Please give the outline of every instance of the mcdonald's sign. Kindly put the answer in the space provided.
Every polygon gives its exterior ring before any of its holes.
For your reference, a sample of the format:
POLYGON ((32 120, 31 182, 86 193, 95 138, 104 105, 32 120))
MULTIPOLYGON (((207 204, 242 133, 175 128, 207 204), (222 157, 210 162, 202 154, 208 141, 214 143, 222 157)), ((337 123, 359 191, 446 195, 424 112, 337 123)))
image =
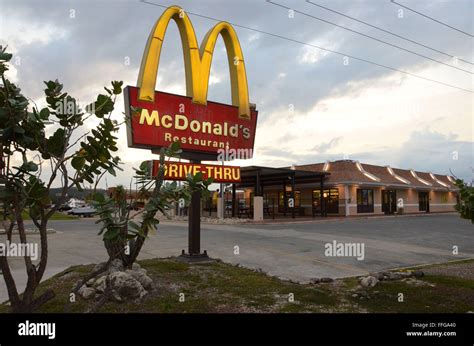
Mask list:
POLYGON ((184 153, 200 153, 214 158, 220 150, 253 149, 258 112, 249 103, 247 79, 243 54, 237 35, 233 27, 228 22, 220 22, 210 29, 199 47, 193 26, 187 14, 179 6, 171 6, 165 10, 154 26, 146 44, 138 78, 137 87, 127 87, 125 91, 125 110, 128 116, 128 143, 130 147, 156 149, 167 146, 175 141, 179 142, 184 153), (172 19, 178 25, 184 58, 186 82, 186 96, 176 95, 155 90, 162 45, 168 25, 172 19), (220 34, 223 38, 227 52, 231 83, 232 105, 207 101, 210 71, 215 45, 220 34))

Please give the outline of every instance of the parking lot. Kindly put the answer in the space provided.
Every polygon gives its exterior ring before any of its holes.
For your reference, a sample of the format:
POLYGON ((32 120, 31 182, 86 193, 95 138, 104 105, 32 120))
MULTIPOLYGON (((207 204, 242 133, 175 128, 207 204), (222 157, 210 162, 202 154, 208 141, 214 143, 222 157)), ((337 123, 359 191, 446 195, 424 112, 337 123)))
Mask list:
MULTIPOLYGON (((313 278, 329 277, 334 278, 361 275, 376 271, 409 266, 450 261, 466 258, 474 258, 474 226, 467 220, 461 220, 457 214, 446 214, 442 215, 408 216, 372 218, 365 219, 325 220, 303 223, 286 223, 266 225, 250 224, 227 225, 203 224, 201 238, 202 250, 207 250, 210 256, 228 262, 252 268, 260 268, 269 274, 292 280, 306 282, 313 278), (343 243, 355 243, 364 245, 364 259, 359 261, 356 257, 329 257, 325 255, 326 244, 334 242, 343 243), (458 254, 452 252, 457 249, 458 254)), ((81 219, 66 221, 51 221, 50 226, 58 232, 49 235, 49 258, 47 276, 53 275, 72 265, 102 262, 107 258, 101 239, 97 234, 99 226, 95 224, 95 219, 81 219)), ((140 259, 180 255, 182 249, 187 249, 187 223, 166 221, 160 224, 158 232, 147 240, 140 256, 140 259)), ((20 258, 11 259, 13 270, 21 285, 25 282, 24 261, 20 258)), ((0 302, 7 298, 4 282, 0 278, 0 302)), ((38 236, 29 236, 30 241, 38 240, 38 236)))

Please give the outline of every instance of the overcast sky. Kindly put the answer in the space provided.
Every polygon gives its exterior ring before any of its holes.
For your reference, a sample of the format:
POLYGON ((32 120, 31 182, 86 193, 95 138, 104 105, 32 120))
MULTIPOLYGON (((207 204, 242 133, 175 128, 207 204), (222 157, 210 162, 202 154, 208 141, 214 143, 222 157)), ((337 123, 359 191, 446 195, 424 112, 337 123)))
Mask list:
MULTIPOLYGON (((281 166, 347 158, 362 162, 446 174, 451 170, 458 176, 471 181, 472 169, 474 94, 357 60, 240 27, 236 27, 245 58, 251 100, 259 110, 254 159, 232 164, 281 166)), ((45 1, 0 0, 0 45, 9 45, 9 51, 15 55, 9 75, 32 100, 43 106, 43 80, 60 79, 67 91, 85 105, 112 80, 123 80, 125 84, 135 86, 142 54, 150 30, 163 11, 160 7, 133 0, 45 1)), ((454 56, 457 60, 388 34, 302 1, 274 0, 278 3, 380 39, 467 71, 462 71, 401 50, 306 16, 269 4, 263 0, 232 1, 228 0, 170 1, 149 0, 160 5, 180 5, 187 11, 200 14, 330 49, 464 89, 473 90, 473 65, 460 60, 474 62, 473 37, 447 27, 402 8, 388 0, 351 1, 347 0, 312 1, 454 56)), ((177 27, 172 23, 169 27, 163 48, 156 90, 185 94, 184 66, 177 27)), ((469 0, 439 1, 399 0, 405 5, 473 35, 474 2, 469 0)), ((220 38, 213 60, 209 100, 231 103, 227 60, 223 43, 220 38)), ((108 186, 120 183, 128 184, 132 170, 140 161, 154 158, 148 150, 128 148, 124 128, 120 132, 119 147, 125 170, 116 178, 108 177, 108 186)), ((190 15, 199 41, 216 22, 190 15)), ((124 103, 121 97, 117 104, 116 118, 121 118, 124 103)))

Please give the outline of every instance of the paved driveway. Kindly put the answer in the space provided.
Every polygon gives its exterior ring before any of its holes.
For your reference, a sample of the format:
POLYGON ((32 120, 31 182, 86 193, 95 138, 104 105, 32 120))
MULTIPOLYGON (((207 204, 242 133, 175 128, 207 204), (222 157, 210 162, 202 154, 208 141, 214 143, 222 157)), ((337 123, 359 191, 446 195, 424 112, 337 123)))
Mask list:
MULTIPOLYGON (((474 258, 474 227, 469 221, 460 219, 456 214, 444 215, 412 216, 377 218, 318 221, 309 223, 265 225, 202 225, 202 249, 208 250, 209 255, 234 264, 238 263, 251 268, 260 268, 271 275, 276 275, 283 278, 305 282, 315 277, 330 277, 335 278, 365 274, 372 271, 377 271, 400 267, 457 260, 464 258, 474 258), (334 241, 341 243, 353 243, 364 244, 364 260, 359 260, 354 257, 329 257, 325 255, 325 245, 334 241), (453 254, 453 246, 458 247, 458 255, 453 254), (234 254, 237 245, 240 254, 234 254)), ((50 222, 50 226, 59 231, 49 237, 50 256, 47 275, 50 276, 74 264, 96 263, 105 260, 105 251, 97 234, 98 227, 91 218, 79 220, 50 222)), ((151 235, 145 244, 140 258, 164 257, 177 255, 187 247, 187 223, 163 222, 157 234, 151 235)), ((14 259, 11 264, 21 285, 25 282, 24 268, 22 259, 14 259)), ((0 278, 0 302, 7 298, 3 280, 0 278)))

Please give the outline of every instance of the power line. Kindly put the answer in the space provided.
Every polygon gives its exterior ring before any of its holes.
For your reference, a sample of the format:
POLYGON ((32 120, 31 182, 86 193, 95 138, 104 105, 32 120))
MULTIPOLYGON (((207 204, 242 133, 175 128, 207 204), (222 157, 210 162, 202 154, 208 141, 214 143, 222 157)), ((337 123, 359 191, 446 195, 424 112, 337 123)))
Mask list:
MULTIPOLYGON (((416 78, 435 83, 460 90, 471 93, 474 93, 472 90, 467 89, 450 84, 440 81, 435 80, 392 67, 369 60, 351 55, 305 42, 261 30, 246 26, 231 22, 228 23, 233 26, 252 31, 274 37, 284 40, 315 48, 332 53, 345 57, 348 57, 358 61, 360 61, 377 66, 408 75, 416 78)), ((185 12, 190 15, 210 20, 218 22, 223 20, 208 16, 187 11, 185 12)), ((151 5, 159 7, 166 9, 168 6, 158 4, 146 1, 147 0, 140 0, 140 2, 151 5)))
POLYGON ((363 33, 346 27, 329 21, 295 9, 286 6, 278 3, 276 3, 270 0, 265 0, 270 4, 280 7, 287 10, 290 10, 308 17, 340 28, 357 34, 376 41, 387 45, 404 51, 412 54, 432 61, 438 63, 470 74, 474 74, 474 72, 469 71, 464 69, 441 61, 427 56, 405 48, 363 33))
POLYGON ((434 18, 424 14, 406 6, 399 3, 393 0, 391 0, 391 2, 400 6, 419 15, 429 19, 440 24, 459 32, 471 37, 474 37, 473 35, 469 33, 462 30, 456 28, 450 25, 440 21, 434 18))
POLYGON ((458 60, 469 64, 474 65, 474 63, 451 54, 442 51, 411 39, 395 33, 377 26, 348 15, 335 10, 316 3, 309 1, 311 0, 306 0, 306 2, 312 5, 326 10, 337 14, 353 20, 391 35, 396 37, 407 41, 425 48, 429 49, 433 51, 458 60))

